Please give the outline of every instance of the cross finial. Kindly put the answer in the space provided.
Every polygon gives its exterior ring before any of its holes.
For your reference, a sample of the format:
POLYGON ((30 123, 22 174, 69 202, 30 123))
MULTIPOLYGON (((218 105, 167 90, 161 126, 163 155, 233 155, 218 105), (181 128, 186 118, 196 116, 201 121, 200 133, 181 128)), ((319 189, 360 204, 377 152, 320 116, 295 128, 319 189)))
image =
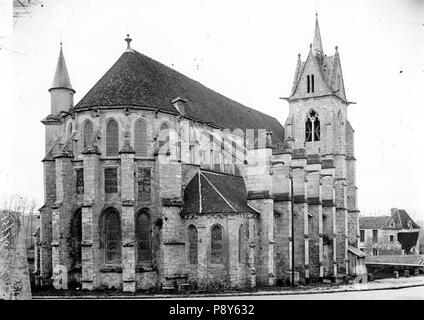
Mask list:
POLYGON ((127 34, 127 38, 125 38, 125 40, 127 43, 127 51, 130 51, 131 50, 130 43, 132 40, 133 39, 131 39, 129 34, 127 34))

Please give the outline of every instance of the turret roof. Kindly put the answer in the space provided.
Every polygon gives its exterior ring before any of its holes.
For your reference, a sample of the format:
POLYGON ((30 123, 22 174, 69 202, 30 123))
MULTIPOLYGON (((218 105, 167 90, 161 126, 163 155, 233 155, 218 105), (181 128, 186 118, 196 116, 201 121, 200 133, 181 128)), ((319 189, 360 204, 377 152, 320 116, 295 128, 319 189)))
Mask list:
POLYGON ((56 68, 54 79, 52 85, 52 86, 49 90, 58 88, 62 88, 69 89, 75 92, 75 91, 72 87, 65 60, 63 53, 62 47, 61 43, 59 56, 56 68))

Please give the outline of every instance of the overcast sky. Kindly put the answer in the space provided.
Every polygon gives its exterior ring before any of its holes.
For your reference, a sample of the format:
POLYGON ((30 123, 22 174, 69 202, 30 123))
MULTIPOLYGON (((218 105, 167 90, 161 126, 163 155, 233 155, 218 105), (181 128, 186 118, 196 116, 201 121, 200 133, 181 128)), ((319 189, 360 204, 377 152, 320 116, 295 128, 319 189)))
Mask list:
POLYGON ((279 1, 262 0, 254 1, 133 1, 45 0, 42 6, 33 7, 30 14, 17 20, 10 37, 4 26, 0 32, 0 115, 2 122, 0 129, 0 199, 18 193, 37 200, 40 207, 43 203, 43 173, 41 160, 44 155, 44 127, 39 121, 50 113, 50 96, 48 91, 52 82, 59 52, 59 43, 62 38, 64 53, 77 103, 122 54, 126 46, 124 39, 127 32, 131 34, 133 48, 201 82, 207 86, 239 102, 276 117, 283 125, 288 112, 288 103, 278 98, 289 96, 298 53, 305 59, 313 38, 315 12, 318 11, 322 40, 325 53, 331 55, 338 44, 348 100, 358 103, 349 106, 348 118, 355 130, 357 167, 358 205, 363 214, 389 214, 391 207, 405 208, 416 218, 424 219, 424 144, 423 140, 424 44, 424 1, 414 0, 320 1, 307 0, 279 1))

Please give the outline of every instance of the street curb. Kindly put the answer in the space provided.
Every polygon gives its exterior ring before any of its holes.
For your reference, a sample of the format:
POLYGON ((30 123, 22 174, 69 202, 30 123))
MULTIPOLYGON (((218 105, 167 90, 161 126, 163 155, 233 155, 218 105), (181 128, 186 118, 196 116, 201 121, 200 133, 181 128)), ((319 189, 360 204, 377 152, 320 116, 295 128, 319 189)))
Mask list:
POLYGON ((321 294, 345 292, 373 291, 392 290, 424 286, 424 282, 419 284, 400 285, 391 287, 370 288, 358 289, 353 288, 324 290, 318 291, 287 291, 275 292, 277 291, 269 292, 239 292, 241 293, 204 294, 166 295, 162 295, 118 296, 42 296, 33 296, 32 300, 139 300, 144 299, 148 300, 161 299, 170 299, 193 298, 221 297, 244 296, 260 296, 291 295, 314 294, 321 294))

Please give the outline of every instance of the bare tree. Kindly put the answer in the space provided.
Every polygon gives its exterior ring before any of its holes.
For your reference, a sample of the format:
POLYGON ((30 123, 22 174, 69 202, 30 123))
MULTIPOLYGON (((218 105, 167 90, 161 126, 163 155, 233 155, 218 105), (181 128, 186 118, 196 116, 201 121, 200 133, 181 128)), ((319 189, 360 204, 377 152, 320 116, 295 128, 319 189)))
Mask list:
POLYGON ((16 24, 19 18, 27 16, 31 17, 31 13, 35 10, 36 7, 43 7, 44 5, 42 1, 38 0, 14 0, 13 3, 13 11, 14 25, 16 24))

